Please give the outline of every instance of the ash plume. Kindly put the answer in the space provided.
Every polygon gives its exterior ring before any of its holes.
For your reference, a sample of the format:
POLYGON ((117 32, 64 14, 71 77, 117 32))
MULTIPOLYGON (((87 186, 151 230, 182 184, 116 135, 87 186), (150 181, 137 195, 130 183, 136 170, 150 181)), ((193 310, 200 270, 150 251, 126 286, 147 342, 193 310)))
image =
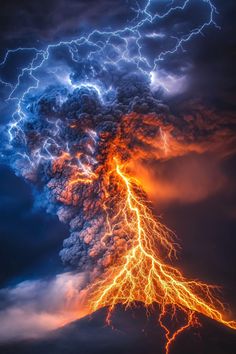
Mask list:
MULTIPOLYGON (((104 176, 106 172, 106 161, 113 148, 112 144, 120 144, 116 140, 122 125, 135 125, 139 132, 137 142, 134 134, 127 131, 128 135, 123 141, 131 146, 122 151, 122 158, 127 161, 132 153, 132 146, 144 144, 145 135, 155 135, 159 128, 154 125, 160 120, 159 116, 168 110, 150 91, 148 79, 143 74, 124 70, 117 72, 113 69, 113 84, 117 93, 113 99, 105 103, 93 86, 83 86, 70 90, 59 86, 46 88, 38 97, 28 98, 25 109, 27 116, 13 142, 14 149, 18 152, 12 156, 12 164, 17 172, 36 185, 39 192, 37 199, 37 203, 45 207, 48 212, 56 213, 61 221, 70 224, 70 235, 64 242, 60 255, 63 262, 80 270, 106 267, 119 248, 118 244, 125 240, 125 236, 117 237, 117 244, 114 243, 114 237, 110 237, 110 242, 105 247, 101 245, 101 237, 105 233, 106 219, 106 214, 102 208, 104 197, 104 176), (148 113, 153 115, 151 130, 147 131, 140 126, 143 117, 148 113), (72 179, 76 179, 79 174, 81 180, 69 185, 72 179), (125 117, 132 112, 133 116, 127 117, 127 123, 123 123, 125 117)), ((120 150, 122 146, 115 146, 115 150, 120 150)))
MULTIPOLYGON (((109 201, 107 205, 105 191, 107 187, 105 179, 108 170, 107 161, 117 155, 125 162, 135 162, 151 159, 161 160, 168 159, 191 152, 201 153, 207 150, 216 149, 215 136, 219 145, 219 134, 222 130, 223 122, 219 119, 212 125, 209 117, 202 112, 203 118, 198 114, 196 119, 187 115, 180 118, 173 116, 168 107, 160 101, 160 92, 151 92, 149 77, 136 67, 123 65, 122 69, 111 65, 106 73, 105 80, 106 85, 112 85, 113 93, 92 84, 76 84, 76 78, 80 77, 81 72, 75 71, 71 76, 71 87, 60 85, 46 87, 36 96, 29 96, 24 100, 22 109, 25 117, 18 127, 12 142, 13 151, 10 152, 11 163, 17 173, 33 183, 37 190, 37 203, 51 213, 56 213, 61 221, 70 225, 70 234, 64 241, 60 255, 63 263, 81 271, 88 270, 97 274, 116 261, 117 257, 129 246, 129 235, 122 234, 122 229, 117 226, 103 244, 102 237, 107 231, 107 213, 104 206, 114 215, 119 201, 115 182, 109 186, 109 201), (168 138, 168 152, 163 147, 163 131, 168 138)), ((226 132, 229 144, 231 141, 230 132, 226 132)), ((98 68, 99 64, 93 62, 93 68, 98 68)))

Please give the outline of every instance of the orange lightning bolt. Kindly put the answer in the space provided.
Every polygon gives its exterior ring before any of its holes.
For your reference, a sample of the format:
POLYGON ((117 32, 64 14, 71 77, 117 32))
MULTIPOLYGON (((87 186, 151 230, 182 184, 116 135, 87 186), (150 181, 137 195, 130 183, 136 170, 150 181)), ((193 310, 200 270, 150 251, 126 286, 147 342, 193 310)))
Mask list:
MULTIPOLYGON (((144 156, 138 145, 134 149, 132 157, 123 153, 127 151, 126 131, 132 124, 132 116, 126 116, 116 137, 107 150, 106 161, 100 170, 91 168, 85 164, 75 164, 72 156, 65 152, 55 161, 54 168, 59 171, 66 170, 68 176, 62 201, 71 202, 72 196, 76 197, 77 184, 90 185, 99 180, 99 188, 102 192, 98 201, 101 210, 105 215, 105 231, 100 240, 102 250, 108 251, 108 255, 100 261, 105 270, 86 289, 88 300, 88 312, 91 313, 103 307, 109 307, 107 320, 109 323, 112 311, 118 303, 128 307, 138 302, 142 302, 147 309, 155 303, 160 307, 159 324, 164 331, 166 340, 165 353, 169 354, 172 344, 180 334, 190 327, 198 324, 197 313, 202 314, 232 329, 236 329, 236 321, 227 319, 225 308, 215 295, 217 287, 195 280, 189 280, 175 267, 171 263, 172 258, 176 256, 178 246, 175 235, 154 216, 147 200, 142 183, 128 170, 128 164, 136 161, 144 156), (173 330, 168 327, 168 322, 180 315, 183 320, 182 324, 173 330), (113 247, 113 251, 109 252, 109 247, 113 247), (124 159, 127 163, 123 163, 124 159)), ((158 158, 182 155, 187 146, 173 138, 169 129, 166 133, 158 122, 159 140, 150 136, 142 136, 142 129, 135 132, 141 143, 156 148, 158 158)), ((153 124, 157 121, 151 116, 145 116, 145 124, 153 124)), ((144 122, 140 119, 140 128, 144 122)), ((96 249, 90 255, 96 254, 96 249)), ((135 121, 140 117, 134 116, 135 121)))
POLYGON ((178 335, 191 326, 197 324, 196 313, 200 313, 231 328, 236 330, 236 322, 225 319, 224 314, 224 306, 213 294, 215 287, 198 281, 187 280, 182 273, 167 262, 160 251, 162 249, 166 250, 169 260, 176 251, 176 244, 172 233, 154 217, 150 209, 146 204, 142 195, 137 181, 126 174, 124 165, 119 164, 118 160, 114 159, 114 169, 112 173, 116 176, 119 187, 124 198, 123 204, 120 208, 124 223, 123 227, 124 231, 132 235, 132 247, 97 281, 92 286, 92 293, 90 301, 91 311, 108 306, 110 310, 108 317, 109 321, 111 312, 117 304, 123 304, 126 308, 135 302, 141 302, 147 307, 155 303, 159 304, 161 311, 159 318, 159 323, 164 330, 167 342, 165 348, 166 354, 169 354, 170 347, 178 335), (182 312, 188 321, 172 333, 164 323, 168 316, 174 317, 177 311, 182 312))

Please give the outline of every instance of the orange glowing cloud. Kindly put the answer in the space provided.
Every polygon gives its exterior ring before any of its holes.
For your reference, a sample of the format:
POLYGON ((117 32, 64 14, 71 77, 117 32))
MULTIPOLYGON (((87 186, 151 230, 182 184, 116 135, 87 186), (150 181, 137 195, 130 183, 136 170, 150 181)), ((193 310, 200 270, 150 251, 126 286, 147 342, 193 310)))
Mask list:
POLYGON ((227 185, 227 180, 222 171, 219 161, 212 155, 204 155, 190 154, 185 156, 174 158, 170 160, 152 162, 150 163, 136 162, 134 166, 131 167, 135 174, 138 175, 145 191, 153 202, 162 203, 178 202, 185 203, 191 203, 203 200, 216 193, 227 185))

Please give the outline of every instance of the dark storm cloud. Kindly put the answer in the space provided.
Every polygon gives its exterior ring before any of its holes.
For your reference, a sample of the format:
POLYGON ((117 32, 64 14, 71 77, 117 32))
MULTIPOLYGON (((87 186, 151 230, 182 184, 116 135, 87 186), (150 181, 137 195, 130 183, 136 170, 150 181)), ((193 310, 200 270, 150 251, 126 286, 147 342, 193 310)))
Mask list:
MULTIPOLYGON (((1 11, 2 55, 7 48, 14 48, 20 45, 29 46, 43 47, 47 44, 63 39, 75 38, 84 33, 88 33, 96 28, 102 29, 113 28, 120 28, 136 14, 131 10, 131 6, 136 7, 135 2, 121 0, 114 6, 112 0, 106 0, 99 2, 90 0, 88 5, 88 1, 79 1, 73 0, 67 1, 61 0, 50 2, 46 1, 40 2, 9 2, 5 1, 1 11)), ((232 33, 234 29, 233 7, 235 2, 229 1, 223 4, 219 1, 214 1, 220 13, 215 18, 221 29, 212 28, 204 31, 203 35, 184 45, 186 51, 178 50, 177 54, 168 56, 167 60, 160 62, 158 66, 166 75, 171 74, 188 77, 184 95, 180 89, 180 99, 198 97, 219 106, 228 104, 233 105, 235 89, 234 85, 235 79, 234 52, 235 42, 232 33)), ((156 21, 154 26, 149 26, 143 31, 153 31, 164 36, 159 38, 144 38, 144 53, 152 60, 160 51, 169 47, 171 42, 175 43, 174 38, 176 34, 185 32, 205 17, 205 5, 199 6, 193 1, 193 5, 189 6, 185 12, 178 11, 165 19, 156 21)), ((165 2, 156 2, 155 6, 161 14, 166 6, 165 2)), ((19 57, 18 66, 21 59, 19 57)))
POLYGON ((39 2, 37 1, 3 1, 2 3, 0 19, 2 39, 1 50, 19 45, 27 46, 31 45, 35 46, 62 39, 76 37, 82 33, 87 33, 93 28, 108 28, 115 24, 119 25, 130 18, 126 15, 129 10, 128 1, 124 0, 116 1, 116 7, 112 0, 104 0, 99 2, 95 0, 53 0, 51 1, 43 0, 39 2))
POLYGON ((236 29, 234 15, 235 2, 231 0, 226 2, 216 0, 214 2, 218 10, 218 14, 216 18, 217 23, 220 27, 219 29, 213 28, 207 29, 203 35, 186 44, 186 51, 177 55, 170 56, 162 65, 163 69, 167 72, 173 72, 174 74, 187 75, 188 81, 185 92, 176 97, 170 98, 174 108, 176 104, 179 109, 184 100, 200 99, 202 103, 215 107, 220 111, 229 111, 233 112, 235 109, 235 100, 236 92, 235 81, 236 77, 235 64, 235 46, 236 48, 235 37, 236 29))

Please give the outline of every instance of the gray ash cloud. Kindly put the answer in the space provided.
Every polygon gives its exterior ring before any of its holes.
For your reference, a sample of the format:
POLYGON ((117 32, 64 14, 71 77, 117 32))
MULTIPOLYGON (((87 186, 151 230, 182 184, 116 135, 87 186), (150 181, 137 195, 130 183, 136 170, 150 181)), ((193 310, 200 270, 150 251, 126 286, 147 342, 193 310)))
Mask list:
MULTIPOLYGON (((37 191, 36 203, 51 213, 56 213, 61 221, 70 225, 70 235, 64 242, 60 255, 63 263, 81 270, 96 268, 98 270, 107 267, 124 246, 124 242, 128 244, 128 235, 122 235, 121 230, 115 230, 104 246, 100 241, 106 230, 106 214, 102 208, 102 203, 104 199, 104 176, 107 172, 106 162, 111 144, 116 136, 123 116, 131 112, 142 115, 149 113, 155 113, 158 121, 158 114, 169 111, 150 90, 148 77, 133 67, 124 65, 122 69, 109 68, 111 74, 105 78, 104 87, 112 84, 113 90, 100 89, 95 85, 83 85, 76 87, 76 83, 81 74, 79 70, 71 75, 72 87, 58 85, 46 87, 38 96, 29 95, 23 102, 22 109, 25 117, 15 131, 13 128, 14 138, 12 142, 11 163, 17 173, 33 183, 37 191), (79 173, 84 179, 96 176, 91 183, 78 182, 68 187, 68 181, 79 173)), ((118 198, 116 184, 110 186, 109 192, 114 204, 118 198)), ((127 145, 127 152, 123 151, 123 157, 130 153, 127 145)), ((130 141, 134 139, 128 131, 130 141)))

